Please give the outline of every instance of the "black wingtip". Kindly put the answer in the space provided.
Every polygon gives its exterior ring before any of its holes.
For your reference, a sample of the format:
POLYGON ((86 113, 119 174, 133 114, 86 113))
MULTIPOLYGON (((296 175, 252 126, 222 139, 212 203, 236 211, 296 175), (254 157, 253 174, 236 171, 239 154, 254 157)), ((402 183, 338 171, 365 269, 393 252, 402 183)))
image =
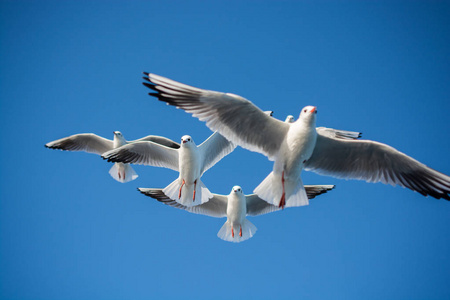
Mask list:
POLYGON ((141 78, 145 80, 147 80, 145 81, 151 82, 149 78, 144 76, 144 77, 141 78))
POLYGON ((149 73, 144 71, 143 74, 147 76, 149 76, 149 73))

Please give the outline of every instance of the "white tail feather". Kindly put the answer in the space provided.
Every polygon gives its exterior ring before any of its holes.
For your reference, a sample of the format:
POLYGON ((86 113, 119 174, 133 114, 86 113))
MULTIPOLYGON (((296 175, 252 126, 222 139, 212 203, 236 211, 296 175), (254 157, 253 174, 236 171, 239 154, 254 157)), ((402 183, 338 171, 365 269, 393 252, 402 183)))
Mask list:
POLYGON ((182 188, 181 198, 179 196, 179 192, 182 181, 180 178, 178 178, 175 180, 165 188, 163 190, 164 194, 171 199, 185 206, 189 207, 199 205, 209 201, 209 199, 213 197, 212 193, 208 189, 199 178, 197 181, 195 197, 195 202, 194 200, 194 184, 189 185, 185 184, 182 188))
POLYGON ((138 176, 137 174, 132 167, 128 164, 118 163, 114 163, 113 167, 109 170, 109 174, 116 180, 122 183, 125 183, 133 180, 137 178, 138 176))
POLYGON ((240 230, 240 226, 239 225, 235 225, 233 229, 234 233, 234 237, 233 238, 231 227, 231 223, 227 220, 224 224, 219 231, 217 235, 220 239, 231 242, 235 242, 236 243, 244 241, 251 238, 256 232, 257 230, 256 226, 246 219, 245 218, 243 224, 241 224, 242 230, 242 238, 239 234, 240 230))
MULTIPOLYGON (((256 194, 262 199, 275 206, 279 206, 282 195, 282 180, 281 175, 277 175, 272 172, 255 188, 254 193, 256 194)), ((285 207, 292 207, 308 205, 309 201, 304 188, 301 178, 300 177, 295 180, 291 180, 290 178, 285 178, 284 187, 285 185, 285 195, 286 203, 285 207)))

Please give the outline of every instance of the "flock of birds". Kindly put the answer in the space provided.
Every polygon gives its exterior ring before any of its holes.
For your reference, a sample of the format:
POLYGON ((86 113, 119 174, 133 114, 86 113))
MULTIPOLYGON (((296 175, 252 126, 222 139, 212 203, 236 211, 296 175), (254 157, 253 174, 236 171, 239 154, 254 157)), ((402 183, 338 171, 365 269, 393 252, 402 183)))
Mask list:
POLYGON ((239 242, 249 239, 256 233, 256 227, 245 217, 264 214, 288 207, 308 205, 309 200, 334 188, 334 185, 304 185, 301 178, 302 169, 339 178, 364 180, 406 187, 423 195, 450 200, 450 177, 429 167, 385 144, 368 140, 360 140, 361 133, 316 126, 317 108, 313 106, 304 106, 296 122, 293 116, 288 116, 284 122, 273 118, 271 112, 261 110, 250 101, 237 95, 195 88, 155 74, 144 73, 144 85, 153 91, 148 94, 168 104, 184 110, 205 123, 214 133, 197 147, 191 136, 186 135, 181 138, 181 144, 164 137, 151 135, 134 141, 127 141, 119 131, 114 131, 114 140, 109 140, 91 133, 74 135, 47 143, 46 148, 94 153, 114 164, 109 172, 112 177, 122 183, 134 180, 138 176, 129 164, 139 164, 172 169, 179 173, 179 177, 163 189, 139 188, 140 192, 170 206, 193 213, 228 218, 218 233, 218 237, 226 241, 239 242), (234 186, 228 195, 212 194, 201 180, 201 176, 225 156, 232 152, 237 145, 252 151, 261 153, 273 162, 273 170, 255 189, 253 194, 245 195, 240 186, 234 186))

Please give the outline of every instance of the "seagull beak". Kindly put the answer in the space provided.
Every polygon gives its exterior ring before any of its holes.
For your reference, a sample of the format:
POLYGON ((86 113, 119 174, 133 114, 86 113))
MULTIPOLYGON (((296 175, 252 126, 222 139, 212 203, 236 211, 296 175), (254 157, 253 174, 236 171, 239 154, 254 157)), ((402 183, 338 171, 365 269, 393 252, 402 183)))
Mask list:
POLYGON ((316 107, 313 107, 311 111, 311 113, 314 113, 316 111, 316 107))
POLYGON ((183 144, 187 142, 186 140, 182 140, 182 142, 183 144))

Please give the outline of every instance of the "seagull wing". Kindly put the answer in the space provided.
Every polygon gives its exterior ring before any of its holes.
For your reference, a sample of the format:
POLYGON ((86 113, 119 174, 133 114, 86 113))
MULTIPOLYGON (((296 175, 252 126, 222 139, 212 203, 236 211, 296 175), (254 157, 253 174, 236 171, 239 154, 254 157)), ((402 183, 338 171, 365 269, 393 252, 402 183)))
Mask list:
POLYGON ((340 178, 365 180, 369 182, 381 182, 387 184, 404 186, 425 196, 429 195, 437 199, 444 198, 450 201, 450 177, 437 171, 432 169, 395 149, 385 144, 367 140, 342 139, 332 138, 318 131, 317 142, 313 153, 311 157, 305 164, 305 169, 315 172, 322 175, 328 175, 340 178))
POLYGON ((83 133, 74 135, 47 143, 45 147, 52 149, 57 149, 71 151, 82 151, 90 153, 94 153, 100 155, 105 152, 113 149, 113 141, 104 138, 99 136, 92 133, 83 133))
POLYGON ((207 126, 213 131, 217 131, 230 141, 249 150, 261 153, 273 160, 289 129, 289 125, 269 116, 245 98, 231 94, 205 90, 193 87, 153 74, 143 73, 146 74, 144 85, 157 92, 148 94, 153 96, 164 102, 182 109, 203 121, 205 121, 207 126))
POLYGON ((334 189, 335 186, 333 185, 304 185, 305 189, 308 199, 312 199, 319 195, 323 194, 333 189, 334 189))
POLYGON ((361 137, 362 133, 358 132, 339 130, 334 129, 330 128, 322 127, 317 127, 316 130, 318 133, 324 136, 327 136, 331 138, 346 139, 358 139, 361 137))
POLYGON ((153 135, 149 135, 147 136, 136 140, 130 141, 127 143, 132 143, 144 141, 149 141, 163 145, 171 148, 178 149, 180 148, 180 144, 172 140, 165 137, 157 136, 153 135))
POLYGON ((137 142, 128 144, 109 151, 105 153, 103 153, 102 158, 106 159, 111 162, 117 162, 137 164, 168 168, 179 172, 179 157, 178 150, 161 145, 153 142, 148 141, 146 142, 137 142))
POLYGON ((270 204, 264 200, 260 198, 255 194, 250 194, 252 195, 245 195, 246 199, 247 215, 254 216, 265 214, 276 211, 280 210, 281 208, 277 206, 270 204))
MULTIPOLYGON (((265 214, 276 211, 282 209, 277 206, 272 205, 258 197, 256 194, 246 195, 247 211, 247 215, 255 216, 265 214)), ((304 185, 308 199, 312 199, 319 195, 323 194, 335 187, 334 185, 304 185)))
POLYGON ((225 138, 217 132, 215 132, 206 140, 201 144, 198 147, 201 152, 201 154, 204 159, 201 174, 206 171, 213 166, 225 156, 232 152, 236 147, 235 143, 230 142, 225 138))
POLYGON ((161 189, 141 188, 137 188, 141 193, 167 205, 180 209, 182 209, 192 213, 205 215, 219 218, 226 217, 227 203, 227 196, 215 194, 209 201, 200 205, 188 207, 181 204, 171 199, 165 195, 161 189))

